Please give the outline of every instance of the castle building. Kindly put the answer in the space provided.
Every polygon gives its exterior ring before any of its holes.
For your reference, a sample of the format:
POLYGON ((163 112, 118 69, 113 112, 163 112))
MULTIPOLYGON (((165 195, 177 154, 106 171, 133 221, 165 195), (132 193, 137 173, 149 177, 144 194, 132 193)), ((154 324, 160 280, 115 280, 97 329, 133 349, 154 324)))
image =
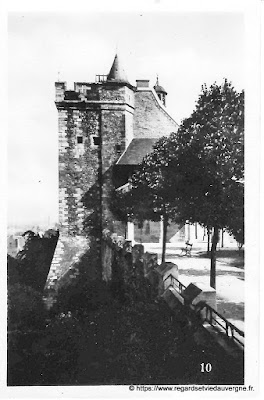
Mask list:
POLYGON ((154 88, 150 87, 148 79, 137 80, 135 87, 129 82, 117 54, 108 75, 96 75, 95 82, 74 82, 74 90, 67 90, 66 82, 55 82, 56 98, 55 103, 58 111, 59 127, 59 221, 61 228, 61 234, 67 236, 84 235, 91 226, 97 225, 99 232, 105 227, 120 234, 120 223, 116 221, 110 210, 111 192, 118 187, 125 184, 134 166, 140 163, 145 155, 151 151, 154 144, 161 136, 167 136, 178 129, 178 125, 165 108, 167 92, 159 84, 158 78, 154 88))
MULTIPOLYGON (((133 241, 143 242, 147 239, 155 237, 155 241, 162 241, 159 223, 145 221, 145 237, 142 236, 142 229, 129 222, 126 226, 115 218, 111 210, 112 191, 125 186, 134 169, 151 150, 158 139, 177 131, 178 125, 166 109, 166 91, 159 83, 158 76, 155 86, 151 87, 148 79, 138 79, 135 86, 130 83, 116 54, 108 75, 96 75, 95 82, 74 82, 74 90, 67 90, 65 82, 55 82, 56 96, 55 102, 58 112, 59 142, 59 210, 60 238, 53 259, 48 281, 51 285, 84 258, 87 248, 94 246, 98 260, 102 260, 102 230, 106 228, 133 241), (96 241, 91 245, 91 237, 96 241)), ((191 229, 190 225, 176 226, 169 226, 171 240, 195 240, 200 236, 204 237, 204 230, 196 225, 191 229)), ((102 271, 104 279, 109 279, 108 275, 102 271)))

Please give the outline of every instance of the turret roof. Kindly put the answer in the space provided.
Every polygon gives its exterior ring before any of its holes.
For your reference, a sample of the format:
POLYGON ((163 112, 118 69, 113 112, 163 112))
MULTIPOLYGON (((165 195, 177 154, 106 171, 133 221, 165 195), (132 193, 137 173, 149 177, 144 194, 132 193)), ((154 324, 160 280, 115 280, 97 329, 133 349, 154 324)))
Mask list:
POLYGON ((116 54, 111 68, 109 73, 107 77, 107 81, 129 83, 125 72, 123 68, 120 63, 118 55, 116 54))
POLYGON ((166 90, 161 86, 160 87, 158 77, 157 75, 157 80, 155 85, 154 88, 157 93, 160 92, 165 93, 163 94, 167 94, 166 90))

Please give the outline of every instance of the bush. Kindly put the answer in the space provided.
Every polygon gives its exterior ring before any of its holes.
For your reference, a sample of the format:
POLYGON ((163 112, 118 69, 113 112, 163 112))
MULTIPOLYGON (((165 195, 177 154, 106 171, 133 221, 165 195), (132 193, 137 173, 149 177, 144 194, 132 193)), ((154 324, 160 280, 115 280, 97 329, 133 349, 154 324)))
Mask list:
POLYGON ((92 311, 94 311, 102 307, 112 301, 110 290, 107 284, 103 281, 95 280, 90 282, 86 281, 82 282, 77 278, 77 282, 61 288, 58 293, 57 300, 53 310, 56 314, 61 313, 67 313, 69 310, 73 313, 82 314, 86 314, 92 311))
POLYGON ((35 329, 42 328, 45 320, 46 313, 43 302, 41 293, 38 292, 30 287, 23 285, 19 284, 9 285, 8 292, 8 326, 9 330, 16 330, 35 329))

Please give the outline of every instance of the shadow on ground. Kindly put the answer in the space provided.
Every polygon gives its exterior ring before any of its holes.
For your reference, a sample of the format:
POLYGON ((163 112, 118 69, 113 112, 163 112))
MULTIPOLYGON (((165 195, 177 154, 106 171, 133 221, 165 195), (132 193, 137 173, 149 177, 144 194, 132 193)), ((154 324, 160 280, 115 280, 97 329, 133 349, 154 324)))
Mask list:
POLYGON ((244 303, 227 302, 224 300, 220 298, 218 298, 217 303, 217 311, 227 319, 234 319, 243 321, 244 319, 244 303))

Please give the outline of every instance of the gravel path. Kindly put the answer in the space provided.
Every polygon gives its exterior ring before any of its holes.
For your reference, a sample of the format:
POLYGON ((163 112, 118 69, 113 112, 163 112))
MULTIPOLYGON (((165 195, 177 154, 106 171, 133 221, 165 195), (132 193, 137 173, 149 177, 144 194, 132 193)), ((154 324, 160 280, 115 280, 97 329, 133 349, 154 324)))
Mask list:
MULTIPOLYGON (((244 330, 244 276, 243 259, 238 257, 234 251, 230 251, 230 258, 227 251, 236 249, 234 247, 226 250, 225 257, 221 257, 221 252, 217 261, 216 270, 217 310, 232 323, 240 329, 244 330)), ((205 246, 197 247, 194 250, 191 257, 180 256, 180 247, 175 245, 168 245, 166 261, 176 263, 179 268, 179 280, 185 285, 191 283, 202 283, 206 285, 210 285, 210 259, 204 256, 201 250, 205 251, 205 246)), ((161 251, 161 247, 157 244, 144 244, 145 251, 153 252, 158 254, 160 261, 161 251)))

